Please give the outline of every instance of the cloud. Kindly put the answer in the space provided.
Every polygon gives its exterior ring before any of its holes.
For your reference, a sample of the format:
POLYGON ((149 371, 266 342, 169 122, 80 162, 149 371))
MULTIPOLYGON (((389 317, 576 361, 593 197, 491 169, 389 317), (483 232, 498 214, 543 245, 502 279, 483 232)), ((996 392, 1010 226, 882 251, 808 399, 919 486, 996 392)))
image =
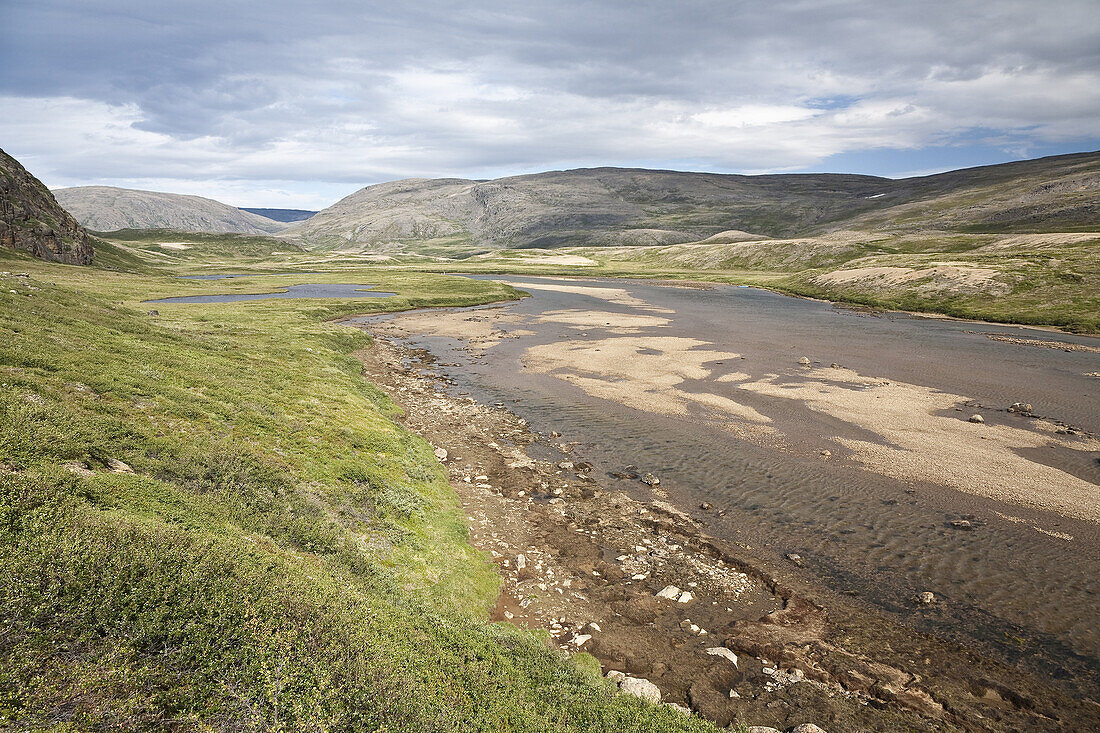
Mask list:
POLYGON ((1023 1, 889 3, 840 0, 729 3, 723 0, 522 3, 427 0, 414 4, 353 1, 236 3, 192 0, 158 4, 128 0, 6 0, 0 7, 0 26, 13 29, 0 48, 0 144, 52 185, 149 180, 178 191, 207 187, 256 202, 257 195, 307 202, 367 183, 411 175, 484 177, 581 165, 643 165, 728 171, 805 170, 836 156, 883 149, 915 151, 908 168, 922 168, 919 151, 930 146, 993 145, 1010 157, 1055 143, 1068 149, 1094 142, 1100 126, 1100 7, 1092 0, 1070 0, 1041 6, 1023 1))

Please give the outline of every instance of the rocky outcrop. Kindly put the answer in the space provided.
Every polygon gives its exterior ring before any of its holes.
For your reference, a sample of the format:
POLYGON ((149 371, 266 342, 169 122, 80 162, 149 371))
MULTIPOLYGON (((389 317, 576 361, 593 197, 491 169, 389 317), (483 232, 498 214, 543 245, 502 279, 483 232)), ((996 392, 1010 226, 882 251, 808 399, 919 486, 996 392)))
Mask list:
POLYGON ((25 251, 41 259, 71 264, 90 264, 93 256, 93 247, 86 231, 74 218, 59 205, 49 190, 17 161, 0 149, 0 246, 25 251))

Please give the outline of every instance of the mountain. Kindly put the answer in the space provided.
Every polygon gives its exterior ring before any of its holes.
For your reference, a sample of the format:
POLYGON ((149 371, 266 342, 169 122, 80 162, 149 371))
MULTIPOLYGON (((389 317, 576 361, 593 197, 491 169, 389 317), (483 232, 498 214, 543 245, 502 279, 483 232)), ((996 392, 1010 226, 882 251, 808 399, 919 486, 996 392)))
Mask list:
POLYGON ((315 211, 293 209, 261 208, 240 207, 241 210, 276 221, 286 223, 301 221, 309 218, 319 212, 315 211))
POLYGON ((667 244, 700 240, 732 229, 770 237, 808 236, 845 229, 874 230, 901 226, 912 230, 1036 232, 1097 228, 1100 153, 1084 153, 954 171, 938 175, 901 179, 839 174, 789 174, 752 176, 613 168, 578 169, 479 181, 460 179, 408 179, 365 187, 303 222, 293 224, 283 233, 308 245, 353 250, 418 248, 464 250, 579 245, 667 244))
POLYGON ((171 229, 185 231, 218 233, 272 234, 282 230, 286 224, 203 197, 100 186, 87 186, 61 189, 54 192, 58 202, 76 217, 84 226, 96 231, 114 231, 122 229, 171 229))
POLYGON ((31 174, 17 161, 0 149, 0 246, 26 251, 39 258, 70 264, 90 264, 93 257, 93 248, 86 230, 67 212, 61 207, 44 184, 31 174))

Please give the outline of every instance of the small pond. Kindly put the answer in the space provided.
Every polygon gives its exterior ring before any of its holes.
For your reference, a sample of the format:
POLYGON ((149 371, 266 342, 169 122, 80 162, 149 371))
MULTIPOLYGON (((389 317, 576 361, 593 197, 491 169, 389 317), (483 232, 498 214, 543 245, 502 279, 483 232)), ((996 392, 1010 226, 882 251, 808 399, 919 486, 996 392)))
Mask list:
POLYGON ((373 297, 391 297, 396 293, 371 290, 375 285, 351 284, 300 284, 287 287, 283 290, 267 293, 239 293, 181 296, 145 301, 153 303, 223 303, 272 299, 313 298, 350 298, 373 297))

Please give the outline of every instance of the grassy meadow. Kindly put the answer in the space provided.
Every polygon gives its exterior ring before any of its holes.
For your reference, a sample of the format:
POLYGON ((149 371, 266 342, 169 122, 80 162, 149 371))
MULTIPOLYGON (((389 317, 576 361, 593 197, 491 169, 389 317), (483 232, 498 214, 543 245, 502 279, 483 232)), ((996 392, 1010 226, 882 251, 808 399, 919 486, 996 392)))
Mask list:
POLYGON ((217 237, 184 250, 159 247, 139 238, 99 246, 95 267, 53 265, 0 249, 0 355, 0 727, 13 730, 346 731, 688 731, 713 729, 703 721, 616 694, 587 654, 566 659, 533 634, 485 621, 500 586, 495 567, 470 546, 456 499, 427 443, 394 423, 395 406, 363 377, 354 352, 369 345, 365 333, 332 322, 346 314, 515 299, 519 294, 507 286, 433 274, 338 263, 339 275, 265 275, 222 281, 182 281, 173 275, 228 267, 233 271, 309 269, 311 254, 291 251, 276 268, 269 243, 252 241, 242 257, 224 249, 231 238, 217 237), (172 295, 265 291, 277 285, 312 281, 372 283, 396 298, 277 300, 216 304, 146 304, 144 300, 172 295))

